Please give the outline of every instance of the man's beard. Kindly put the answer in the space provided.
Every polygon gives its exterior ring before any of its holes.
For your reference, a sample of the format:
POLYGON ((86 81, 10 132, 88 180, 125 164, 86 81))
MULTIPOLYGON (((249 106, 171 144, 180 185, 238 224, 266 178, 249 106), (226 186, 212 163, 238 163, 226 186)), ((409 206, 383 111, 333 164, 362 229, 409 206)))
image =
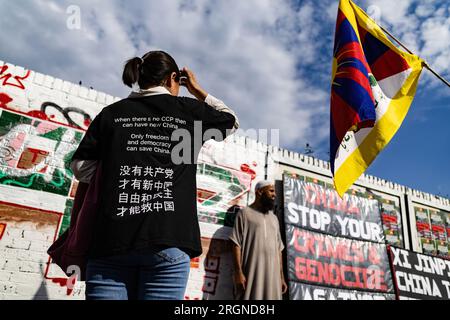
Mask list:
POLYGON ((272 199, 268 197, 262 197, 261 199, 261 203, 265 209, 270 210, 272 210, 274 207, 275 203, 274 199, 272 199))

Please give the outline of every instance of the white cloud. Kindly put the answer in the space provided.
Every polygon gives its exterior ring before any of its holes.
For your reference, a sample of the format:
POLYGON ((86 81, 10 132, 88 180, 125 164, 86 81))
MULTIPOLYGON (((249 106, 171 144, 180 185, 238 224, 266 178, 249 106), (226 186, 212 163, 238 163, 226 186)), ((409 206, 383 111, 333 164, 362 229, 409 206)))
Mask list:
MULTIPOLYGON (((292 9, 289 2, 269 0, 167 1, 78 1, 2 2, 3 11, 13 13, 2 24, 2 30, 14 30, 16 34, 13 47, 2 59, 76 82, 83 79, 83 84, 119 96, 125 96, 129 90, 120 82, 124 60, 152 49, 162 49, 172 54, 181 67, 186 65, 195 71, 201 84, 214 95, 222 99, 238 112, 243 128, 279 128, 281 141, 285 147, 305 146, 306 141, 319 144, 327 132, 321 124, 316 131, 311 125, 319 107, 322 112, 326 112, 328 100, 327 95, 328 87, 323 89, 313 85, 297 66, 314 64, 320 42, 310 40, 321 31, 310 27, 315 24, 312 3, 301 6, 298 11, 292 9), (82 30, 70 30, 65 27, 68 16, 65 12, 66 7, 74 4, 81 8, 82 30)), ((10 43, 9 32, 2 32, 0 36, 1 43, 10 43)))
MULTIPOLYGON (((450 78, 450 4, 446 1, 424 0, 401 0, 397 1, 383 0, 366 0, 365 4, 378 6, 381 10, 381 22, 399 39, 411 50, 427 61, 435 70, 448 79, 450 78)), ((437 89, 440 95, 449 96, 448 90, 442 89, 443 84, 427 70, 424 70, 420 86, 429 89, 437 89)))
POLYGON ((421 3, 419 3, 415 10, 415 14, 419 17, 421 18, 425 18, 431 15, 434 11, 433 0, 428 0, 421 3))

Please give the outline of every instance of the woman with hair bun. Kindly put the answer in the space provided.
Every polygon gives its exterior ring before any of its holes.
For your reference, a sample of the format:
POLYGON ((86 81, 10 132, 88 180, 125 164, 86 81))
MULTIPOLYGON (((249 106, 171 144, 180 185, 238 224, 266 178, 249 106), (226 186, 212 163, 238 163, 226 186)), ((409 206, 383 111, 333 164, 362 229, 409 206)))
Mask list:
POLYGON ((99 208, 96 213, 95 232, 92 237, 86 272, 86 299, 183 299, 189 274, 190 258, 199 257, 202 251, 196 204, 196 160, 202 144, 209 138, 221 141, 239 127, 237 116, 220 100, 207 93, 198 83, 193 72, 187 68, 179 69, 174 59, 164 51, 151 51, 141 57, 135 57, 126 62, 122 78, 124 84, 134 89, 129 96, 104 108, 95 118, 72 158, 71 167, 76 178, 82 183, 89 183, 100 163, 102 167, 100 181, 99 208), (184 85, 195 98, 178 97, 180 85, 184 85))

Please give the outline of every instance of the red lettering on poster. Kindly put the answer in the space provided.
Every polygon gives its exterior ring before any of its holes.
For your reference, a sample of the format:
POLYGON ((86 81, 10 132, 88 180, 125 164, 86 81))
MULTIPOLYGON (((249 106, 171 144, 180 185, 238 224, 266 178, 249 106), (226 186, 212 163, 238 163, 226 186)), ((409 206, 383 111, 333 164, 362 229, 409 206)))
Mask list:
POLYGON ((432 225, 432 231, 435 233, 444 233, 445 231, 445 227, 443 226, 436 225, 432 225))
MULTIPOLYGON (((293 232, 294 242, 294 247, 298 252, 314 256, 318 258, 322 257, 329 258, 336 260, 346 261, 354 263, 362 263, 366 261, 363 250, 355 242, 349 245, 344 241, 338 241, 334 243, 330 237, 326 237, 322 235, 315 235, 295 228, 293 232)), ((379 262, 379 257, 374 255, 374 257, 371 261, 375 261, 379 262)))
POLYGON ((369 268, 345 265, 339 265, 335 263, 328 263, 309 259, 302 257, 295 257, 295 273, 298 280, 310 282, 325 285, 330 285, 338 287, 343 287, 355 289, 364 289, 377 290, 387 292, 387 286, 384 279, 384 271, 374 268, 369 268))
POLYGON ((348 201, 348 197, 341 198, 338 196, 336 191, 332 190, 325 189, 321 186, 316 184, 308 183, 303 185, 305 194, 305 198, 306 202, 312 205, 317 206, 323 206, 324 209, 330 209, 353 214, 358 215, 360 214, 360 210, 354 202, 348 201))
POLYGON ((382 216, 383 223, 392 223, 396 224, 397 222, 397 217, 395 216, 393 216, 386 214, 383 213, 382 216))
POLYGON ((416 223, 417 229, 417 231, 430 231, 430 226, 429 224, 425 222, 426 223, 422 222, 418 222, 416 223))

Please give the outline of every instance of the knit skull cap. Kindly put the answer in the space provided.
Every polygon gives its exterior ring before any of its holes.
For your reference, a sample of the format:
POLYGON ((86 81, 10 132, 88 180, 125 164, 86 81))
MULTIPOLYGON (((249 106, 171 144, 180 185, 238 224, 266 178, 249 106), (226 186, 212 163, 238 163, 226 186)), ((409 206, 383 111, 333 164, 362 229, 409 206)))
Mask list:
POLYGON ((261 189, 270 185, 273 185, 273 182, 266 180, 262 180, 258 182, 255 186, 255 192, 259 190, 260 189, 261 189))

